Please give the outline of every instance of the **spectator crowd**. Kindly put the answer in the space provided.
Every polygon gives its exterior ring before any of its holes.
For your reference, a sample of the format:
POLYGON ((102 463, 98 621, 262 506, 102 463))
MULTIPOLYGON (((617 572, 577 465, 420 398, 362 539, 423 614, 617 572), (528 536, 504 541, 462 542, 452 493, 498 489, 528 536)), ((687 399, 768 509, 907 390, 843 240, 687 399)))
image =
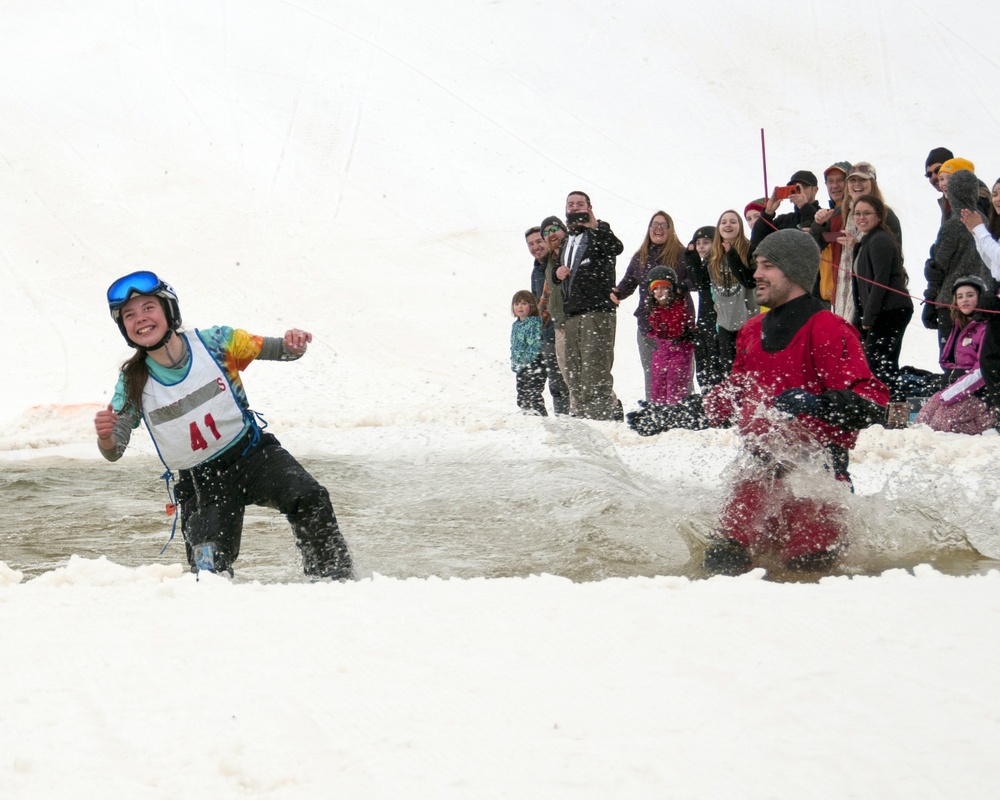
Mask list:
POLYGON ((699 226, 685 245, 670 214, 660 209, 650 217, 645 236, 618 280, 617 262, 625 247, 607 222, 596 218, 589 195, 581 190, 568 193, 563 216, 550 216, 524 233, 533 261, 529 287, 535 301, 529 316, 540 316, 540 339, 526 348, 523 333, 512 339, 512 368, 517 376, 519 408, 546 415, 543 393, 547 384, 554 413, 600 420, 624 420, 624 407, 616 394, 612 374, 619 303, 636 293, 636 343, 644 375, 644 403, 673 404, 696 389, 706 392, 730 374, 736 355, 738 333, 751 317, 766 311, 756 300, 756 252, 763 241, 778 230, 797 229, 809 234, 820 249, 820 267, 810 293, 857 330, 868 365, 896 402, 933 395, 969 373, 976 373, 975 389, 948 403, 959 406, 955 414, 922 415, 919 420, 938 430, 979 433, 997 423, 992 385, 1000 382, 1000 336, 986 336, 1000 274, 1000 178, 990 188, 975 176, 974 163, 941 146, 929 151, 924 174, 937 195, 941 225, 918 280, 903 263, 901 225, 884 196, 871 162, 835 161, 821 173, 828 202, 820 204, 820 182, 811 170, 799 169, 769 197, 750 200, 741 211, 727 208, 712 225, 699 226), (914 297, 920 302, 920 323, 937 332, 942 372, 931 375, 898 364, 904 334, 914 315, 914 297), (980 293, 970 316, 959 311, 954 294, 961 286, 980 293), (653 282, 670 286, 654 295, 653 282), (979 362, 985 347, 987 373, 979 362), (778 213, 785 200, 792 210, 778 213), (963 367, 955 366, 958 349, 963 367), (956 281, 975 278, 980 284, 956 281))
POLYGON ((524 233, 533 264, 530 290, 520 290, 512 300, 511 366, 516 375, 518 407, 544 416, 546 383, 555 413, 596 420, 624 421, 645 437, 676 428, 735 427, 744 445, 718 523, 705 545, 704 566, 709 573, 737 574, 751 568, 760 553, 774 552, 790 570, 826 570, 839 559, 846 542, 839 491, 852 491, 848 457, 860 430, 875 423, 900 428, 910 419, 939 431, 979 434, 996 425, 1000 396, 1000 178, 990 188, 977 178, 973 162, 938 146, 925 159, 925 176, 939 196, 940 226, 919 280, 903 263, 901 222, 883 195, 873 163, 835 161, 821 173, 828 201, 821 205, 819 179, 810 169, 797 170, 768 196, 722 212, 713 225, 699 226, 685 245, 667 211, 654 211, 642 241, 618 279, 617 260, 625 248, 608 222, 597 217, 587 192, 571 191, 562 216, 550 216, 524 233), (627 416, 615 391, 612 373, 619 304, 636 293, 637 356, 644 372, 645 396, 627 416), (940 373, 899 366, 901 345, 918 303, 920 323, 937 331, 940 373), (818 464, 819 476, 805 495, 788 478, 818 464), (785 200, 792 210, 778 213, 785 200))

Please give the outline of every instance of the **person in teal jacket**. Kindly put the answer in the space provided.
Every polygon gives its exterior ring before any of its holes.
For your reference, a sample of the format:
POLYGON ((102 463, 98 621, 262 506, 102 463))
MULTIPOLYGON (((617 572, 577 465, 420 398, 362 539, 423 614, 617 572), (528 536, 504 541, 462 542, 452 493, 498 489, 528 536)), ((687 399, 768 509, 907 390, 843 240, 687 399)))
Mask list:
POLYGON ((514 294, 511 304, 511 312, 515 317, 511 331, 511 368, 516 376, 517 406, 524 411, 547 417, 543 394, 546 374, 542 361, 542 332, 541 317, 535 296, 529 290, 520 290, 514 294))

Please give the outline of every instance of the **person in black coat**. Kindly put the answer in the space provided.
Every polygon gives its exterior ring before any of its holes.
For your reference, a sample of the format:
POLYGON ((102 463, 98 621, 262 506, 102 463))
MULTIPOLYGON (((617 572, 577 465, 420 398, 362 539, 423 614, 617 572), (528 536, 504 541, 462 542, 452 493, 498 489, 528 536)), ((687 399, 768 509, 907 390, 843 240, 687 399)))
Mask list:
POLYGON ((893 392, 899 371, 899 356, 905 331, 913 313, 913 304, 907 292, 907 277, 900 248, 895 237, 886 225, 886 206, 874 195, 862 195, 853 203, 853 216, 855 224, 862 238, 854 247, 855 296, 857 311, 857 322, 862 334, 865 355, 875 376, 893 392))
POLYGON ((808 170, 797 170, 786 185, 792 188, 792 192, 788 198, 794 206, 794 211, 776 216, 776 212, 782 200, 778 198, 777 186, 768 199, 764 210, 756 221, 751 231, 750 242, 750 263, 753 263, 754 252, 763 239, 774 231, 795 228, 808 231, 813 223, 816 212, 821 208, 816 198, 818 194, 818 181, 814 173, 808 170))
POLYGON ((580 190, 567 195, 566 206, 568 236, 564 239, 552 290, 563 292, 563 309, 566 315, 565 334, 567 381, 575 405, 574 410, 576 415, 595 420, 624 420, 624 415, 621 403, 614 392, 612 372, 616 329, 616 305, 610 298, 616 283, 616 260, 623 250, 623 245, 607 222, 598 220, 594 215, 589 196, 580 190))

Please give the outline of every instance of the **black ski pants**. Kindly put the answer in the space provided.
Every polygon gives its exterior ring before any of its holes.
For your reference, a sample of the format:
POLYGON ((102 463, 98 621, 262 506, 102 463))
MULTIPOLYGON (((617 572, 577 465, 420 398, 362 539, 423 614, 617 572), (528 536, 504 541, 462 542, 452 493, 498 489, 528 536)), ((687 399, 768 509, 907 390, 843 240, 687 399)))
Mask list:
POLYGON ((215 572, 229 571, 239 554, 245 507, 255 505, 273 508, 284 514, 291 523, 306 575, 344 580, 353 578, 352 558, 338 525, 328 492, 284 449, 273 435, 262 433, 256 445, 248 448, 249 435, 215 459, 191 469, 180 471, 175 494, 181 509, 181 522, 189 564, 194 568, 193 548, 211 541, 215 546, 215 572))

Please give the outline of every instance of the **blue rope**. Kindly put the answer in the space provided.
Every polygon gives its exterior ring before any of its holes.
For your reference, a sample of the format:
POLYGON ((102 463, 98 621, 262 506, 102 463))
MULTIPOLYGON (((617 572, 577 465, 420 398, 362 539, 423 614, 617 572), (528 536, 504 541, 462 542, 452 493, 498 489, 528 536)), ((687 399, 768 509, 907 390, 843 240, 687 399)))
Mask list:
POLYGON ((179 515, 179 508, 176 502, 174 493, 171 487, 171 482, 173 479, 173 474, 169 469, 160 477, 165 480, 167 493, 169 501, 167 507, 168 513, 172 513, 173 521, 170 536, 160 552, 160 556, 165 552, 170 543, 174 539, 179 515))
MULTIPOLYGON (((165 482, 169 502, 167 506, 168 513, 172 513, 173 521, 170 535, 160 552, 161 556, 165 552, 170 543, 175 537, 176 529, 179 518, 179 506, 176 501, 174 492, 170 485, 174 478, 173 473, 168 469, 161 477, 165 482)), ((250 440, 241 453, 242 458, 259 444, 261 432, 266 428, 268 424, 265 418, 257 412, 247 409, 243 414, 251 426, 250 440)))
POLYGON ((244 412, 245 418, 251 426, 250 440, 241 453, 241 457, 245 456, 259 444, 261 432, 266 428, 268 424, 265 418, 257 412, 247 408, 244 412))

